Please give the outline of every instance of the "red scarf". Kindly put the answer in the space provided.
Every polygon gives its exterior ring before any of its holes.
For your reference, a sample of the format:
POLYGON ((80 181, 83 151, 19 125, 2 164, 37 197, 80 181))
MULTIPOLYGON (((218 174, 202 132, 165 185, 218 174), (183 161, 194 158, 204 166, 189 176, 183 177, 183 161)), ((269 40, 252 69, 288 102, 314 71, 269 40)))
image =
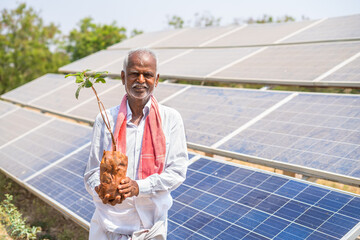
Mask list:
MULTIPOLYGON (((142 149, 140 157, 139 169, 138 173, 139 175, 139 179, 143 179, 155 173, 160 174, 163 170, 165 159, 166 147, 165 136, 162 130, 162 125, 157 100, 151 95, 151 106, 150 111, 148 115, 145 120, 145 124, 143 137, 142 144, 142 149)), ((127 112, 127 95, 125 95, 122 100, 115 127, 114 135, 116 142, 117 151, 121 151, 122 153, 126 154, 126 128, 127 118, 126 120, 127 112)))

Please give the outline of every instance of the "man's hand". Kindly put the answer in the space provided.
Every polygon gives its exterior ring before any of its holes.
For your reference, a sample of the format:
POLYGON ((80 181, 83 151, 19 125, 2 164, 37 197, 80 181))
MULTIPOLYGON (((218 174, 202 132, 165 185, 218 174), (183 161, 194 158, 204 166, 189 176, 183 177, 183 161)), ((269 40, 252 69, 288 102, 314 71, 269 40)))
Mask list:
POLYGON ((95 187, 95 191, 98 193, 99 197, 102 201, 105 204, 109 203, 110 204, 113 206, 117 204, 123 203, 122 202, 124 199, 120 194, 115 197, 115 199, 111 200, 109 200, 110 196, 110 194, 101 194, 102 190, 101 192, 102 187, 101 184, 100 185, 95 187))
POLYGON ((137 196, 139 193, 139 188, 137 182, 133 180, 128 177, 127 177, 123 179, 122 179, 119 186, 118 187, 119 193, 126 198, 134 196, 137 196))

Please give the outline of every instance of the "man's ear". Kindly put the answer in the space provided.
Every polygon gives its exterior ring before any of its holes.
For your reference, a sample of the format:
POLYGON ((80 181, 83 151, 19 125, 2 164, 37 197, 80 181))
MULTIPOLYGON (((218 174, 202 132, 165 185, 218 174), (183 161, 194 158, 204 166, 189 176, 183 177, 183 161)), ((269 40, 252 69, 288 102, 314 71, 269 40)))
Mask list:
POLYGON ((155 87, 157 87, 159 79, 159 76, 161 75, 157 74, 155 83, 155 87))
POLYGON ((125 85, 125 73, 123 70, 121 73, 121 77, 123 85, 125 85))

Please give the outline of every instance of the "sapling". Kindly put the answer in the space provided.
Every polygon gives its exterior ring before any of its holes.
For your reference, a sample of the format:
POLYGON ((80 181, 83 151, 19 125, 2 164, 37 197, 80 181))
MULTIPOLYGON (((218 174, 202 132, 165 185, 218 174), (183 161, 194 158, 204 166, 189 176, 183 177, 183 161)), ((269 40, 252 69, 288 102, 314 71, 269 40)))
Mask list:
POLYGON ((97 99, 98 106, 103 120, 107 128, 111 135, 112 141, 112 146, 114 151, 116 151, 116 146, 115 139, 112 132, 110 127, 110 123, 107 114, 105 110, 106 110, 102 102, 98 96, 97 92, 94 87, 94 83, 106 83, 105 77, 108 72, 107 71, 99 72, 95 72, 94 74, 90 74, 91 69, 88 69, 81 72, 79 72, 72 74, 68 74, 64 77, 66 78, 70 76, 75 76, 76 78, 75 82, 79 85, 75 93, 76 100, 77 99, 78 99, 80 91, 83 88, 91 88, 93 91, 97 99))
POLYGON ((100 165, 100 185, 95 188, 96 192, 102 200, 104 204, 109 203, 114 206, 117 203, 121 203, 124 199, 123 195, 119 193, 118 188, 122 179, 126 177, 127 166, 128 162, 127 156, 119 151, 116 151, 116 142, 113 134, 111 130, 110 123, 106 110, 95 89, 94 86, 95 83, 106 83, 105 77, 108 72, 96 72, 92 74, 90 73, 89 69, 84 71, 66 75, 65 78, 71 76, 76 76, 75 82, 79 85, 74 96, 78 99, 81 88, 91 88, 93 91, 96 97, 100 113, 106 127, 111 135, 112 143, 112 151, 104 151, 100 165))

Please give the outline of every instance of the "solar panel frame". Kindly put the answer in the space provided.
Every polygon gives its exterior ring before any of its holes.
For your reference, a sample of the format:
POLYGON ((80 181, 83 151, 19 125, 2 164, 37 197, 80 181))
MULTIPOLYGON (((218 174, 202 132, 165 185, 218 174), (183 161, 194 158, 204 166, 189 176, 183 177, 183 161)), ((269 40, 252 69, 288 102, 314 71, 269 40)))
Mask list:
POLYGON ((304 21, 300 22, 282 23, 260 24, 256 24, 248 25, 240 30, 226 36, 215 41, 205 45, 205 46, 210 47, 239 46, 245 46, 264 45, 271 44, 300 30, 312 24, 315 21, 304 21), (261 37, 258 36, 261 35, 261 37))
POLYGON ((261 80, 270 82, 274 80, 286 82, 291 84, 292 80, 296 83, 303 82, 308 82, 309 85, 315 84, 313 80, 336 65, 349 58, 360 51, 360 43, 350 42, 352 43, 338 43, 316 44, 296 45, 268 47, 261 52, 255 55, 225 69, 211 76, 212 77, 228 79, 232 78, 261 80))
POLYGON ((360 14, 355 14, 355 15, 336 17, 326 19, 322 22, 317 25, 302 32, 292 37, 285 40, 284 42, 289 43, 305 42, 316 41, 337 40, 352 39, 359 39, 360 35, 359 31, 360 14))
POLYGON ((324 234, 332 234, 331 229, 343 229, 334 227, 333 223, 339 224, 339 216, 346 214, 348 220, 341 219, 345 222, 352 218, 351 228, 342 233, 349 231, 344 239, 349 239, 348 237, 357 237, 360 233, 360 208, 355 210, 357 215, 350 213, 351 206, 356 206, 354 201, 359 201, 359 195, 346 192, 302 180, 289 177, 221 160, 201 156, 199 160, 189 166, 187 181, 172 193, 174 200, 173 208, 169 210, 169 224, 168 239, 239 239, 246 236, 244 239, 279 239, 289 239, 290 236, 294 239, 304 239, 311 234, 319 237, 330 236, 324 234), (335 213, 327 217, 322 213, 315 218, 313 214, 318 211, 335 213), (209 183, 213 183, 213 179, 220 179, 209 187, 201 183, 209 179, 209 183), (324 217, 326 225, 320 224, 318 217, 324 217), (317 225, 322 232, 316 233, 309 229, 317 229, 317 225), (245 218, 243 218, 252 212, 252 218, 245 218), (283 231, 276 230, 274 226, 280 229, 282 224, 283 231), (338 204, 339 198, 343 197, 342 202, 338 204), (256 196, 256 204, 251 196, 256 196), (302 220, 311 217, 308 222, 302 220), (298 235, 289 235, 295 231, 298 235), (351 204, 346 208, 344 203, 351 204), (256 178, 253 174, 257 174, 256 178))
POLYGON ((143 33, 134 37, 108 47, 107 49, 111 50, 122 49, 129 49, 141 47, 151 47, 151 45, 165 41, 169 38, 170 38, 187 30, 185 29, 178 29, 176 30, 169 30, 153 32, 143 33))
POLYGON ((13 104, 0 100, 0 118, 1 118, 9 114, 14 111, 16 111, 19 107, 13 104))

